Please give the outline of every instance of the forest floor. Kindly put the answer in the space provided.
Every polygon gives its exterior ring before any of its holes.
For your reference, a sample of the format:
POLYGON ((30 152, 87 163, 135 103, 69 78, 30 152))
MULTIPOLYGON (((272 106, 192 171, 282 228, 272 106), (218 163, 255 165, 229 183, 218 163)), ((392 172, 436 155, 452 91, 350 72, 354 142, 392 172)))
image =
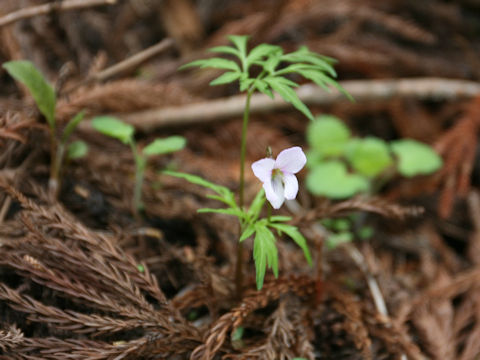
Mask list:
MULTIPOLYGON (((42 0, 0 1, 0 62, 30 59, 54 85, 58 95, 56 114, 59 127, 83 109, 87 117, 71 137, 88 143, 89 154, 66 165, 58 199, 52 199, 48 191, 50 138, 47 125, 27 91, 0 68, 0 359, 416 359, 471 360, 480 358, 480 174, 477 139, 480 128, 480 11, 479 1, 268 0, 264 1, 214 0, 86 0, 79 6, 70 7, 78 0, 51 1, 48 13, 41 13, 42 0), (443 157, 444 165, 436 174, 409 179, 396 176, 375 195, 334 201, 310 195, 304 186, 306 170, 299 174, 300 189, 296 207, 283 207, 277 214, 288 215, 305 236, 315 262, 311 268, 290 240, 277 241, 280 269, 278 279, 268 270, 263 288, 257 292, 251 239, 245 242, 244 293, 239 299, 233 287, 239 229, 235 217, 197 213, 201 207, 218 207, 218 203, 205 197, 209 191, 160 172, 166 168, 202 176, 237 192, 243 101, 236 84, 212 87, 207 84, 221 73, 215 70, 177 70, 184 63, 207 56, 207 48, 227 44, 229 34, 250 34, 249 47, 264 43, 279 45, 288 53, 306 44, 311 50, 337 59, 338 81, 357 100, 351 103, 342 94, 321 92, 304 81, 299 90, 313 114, 332 114, 343 120, 357 136, 377 136, 386 140, 413 138, 431 145, 443 157), (134 162, 129 148, 92 130, 88 122, 93 116, 111 113, 136 126, 136 142, 142 147, 158 136, 181 135, 188 139, 186 148, 173 154, 155 157, 148 165, 143 191, 145 207, 142 217, 132 216, 134 162), (325 244, 325 232, 318 220, 354 216, 374 230, 369 240, 358 239, 329 250, 325 244)), ((294 109, 259 98, 253 103, 247 142, 246 198, 251 200, 262 185, 249 170, 251 163, 264 157, 269 145, 275 154, 290 146, 306 147, 305 131, 310 121, 294 109)))

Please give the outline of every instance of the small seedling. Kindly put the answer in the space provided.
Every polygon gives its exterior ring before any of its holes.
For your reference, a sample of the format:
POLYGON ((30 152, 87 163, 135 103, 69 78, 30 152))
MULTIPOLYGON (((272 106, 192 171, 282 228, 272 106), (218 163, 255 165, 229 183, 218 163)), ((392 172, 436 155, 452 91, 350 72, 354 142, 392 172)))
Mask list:
MULTIPOLYGON (((219 57, 197 60, 183 66, 181 69, 192 67, 213 68, 225 71, 222 75, 211 81, 209 85, 220 85, 239 81, 240 92, 246 92, 246 101, 244 110, 240 154, 239 207, 243 212, 244 202, 244 184, 246 145, 247 132, 250 110, 250 101, 254 92, 258 91, 272 98, 276 92, 287 102, 291 104, 310 120, 315 119, 307 106, 301 101, 294 90, 299 85, 288 77, 299 75, 313 82, 327 91, 333 86, 350 98, 344 90, 334 79, 337 75, 332 65, 337 61, 331 58, 314 53, 304 46, 293 52, 285 54, 281 47, 268 44, 260 44, 248 52, 247 48, 248 36, 233 35, 228 37, 233 46, 220 46, 212 48, 208 51, 228 57, 234 57, 237 61, 219 57)), ((275 270, 276 266, 273 262, 273 252, 275 238, 268 229, 269 225, 261 226, 250 234, 256 233, 254 247, 254 256, 257 265, 257 287, 261 288, 263 281, 262 269, 264 264, 256 261, 262 257, 275 270), (255 246, 258 237, 258 242, 263 244, 261 250, 255 246), (257 255, 266 251, 269 257, 257 255)), ((242 264, 241 260, 243 236, 247 222, 240 215, 241 233, 237 254, 236 281, 237 295, 241 295, 242 281, 242 264)), ((290 193, 279 194, 266 188, 267 197, 274 208, 280 207, 283 202, 282 198, 289 198, 290 193), (272 200, 275 194, 276 200, 272 200)), ((279 177, 274 184, 278 184, 286 178, 279 177)))
POLYGON ((186 144, 186 138, 179 136, 173 136, 162 139, 156 139, 148 145, 142 149, 138 149, 134 136, 135 128, 131 125, 111 116, 102 116, 92 119, 92 127, 103 134, 119 140, 126 145, 130 146, 135 163, 135 181, 132 208, 136 218, 143 208, 142 195, 142 189, 144 178, 145 169, 147 164, 147 160, 149 156, 166 154, 178 151, 184 148, 186 144))
POLYGON ((380 185, 397 174, 407 177, 430 174, 438 170, 443 165, 440 157, 432 148, 427 145, 411 139, 404 139, 388 142, 378 138, 369 136, 364 138, 352 137, 350 131, 339 118, 327 115, 318 117, 307 129, 307 140, 310 146, 307 165, 310 170, 306 180, 307 189, 314 195, 319 195, 334 199, 343 199, 351 197, 359 193, 375 193, 380 185))
POLYGON ((85 156, 88 151, 87 145, 82 141, 76 141, 68 144, 68 140, 75 129, 84 117, 84 111, 80 112, 71 119, 60 134, 58 133, 55 113, 56 101, 56 94, 53 88, 41 73, 35 67, 30 61, 22 60, 18 61, 5 62, 2 66, 13 78, 23 84, 30 92, 40 112, 45 118, 49 127, 50 135, 50 146, 51 160, 49 186, 50 195, 54 198, 58 197, 61 186, 61 176, 62 166, 65 161, 71 159, 77 159, 85 156))

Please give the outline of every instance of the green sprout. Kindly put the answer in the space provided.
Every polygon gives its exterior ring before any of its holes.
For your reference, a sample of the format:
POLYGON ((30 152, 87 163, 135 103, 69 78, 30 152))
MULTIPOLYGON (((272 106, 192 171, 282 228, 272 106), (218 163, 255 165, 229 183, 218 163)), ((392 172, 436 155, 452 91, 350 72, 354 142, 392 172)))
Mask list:
POLYGON ((430 146, 411 139, 405 139, 387 142, 379 138, 370 136, 363 138, 353 137, 348 129, 341 120, 333 116, 326 115, 319 117, 308 126, 306 137, 311 149, 307 155, 309 172, 306 181, 307 188, 312 194, 334 199, 343 199, 351 197, 359 193, 375 193, 378 189, 378 185, 383 183, 397 174, 407 177, 431 174, 442 167, 442 159, 430 146))
POLYGON ((244 208, 245 166, 247 130, 250 112, 250 103, 253 93, 259 92, 273 98, 276 93, 311 120, 315 120, 307 106, 300 100, 294 89, 300 86, 289 77, 298 75, 312 81, 319 86, 329 92, 332 86, 351 98, 335 80, 336 74, 333 65, 337 60, 314 53, 304 46, 291 53, 284 53, 281 47, 268 44, 260 44, 247 52, 248 36, 234 35, 228 37, 233 46, 221 46, 210 48, 210 52, 220 54, 228 58, 218 57, 196 60, 181 67, 181 69, 193 67, 221 69, 224 73, 210 82, 210 85, 222 85, 238 81, 240 91, 246 93, 246 101, 244 109, 240 153, 240 168, 238 209, 231 208, 227 210, 233 215, 239 216, 240 224, 240 241, 237 248, 236 281, 237 297, 241 294, 243 274, 242 269, 242 242, 246 239, 245 234, 255 235, 254 248, 254 253, 257 275, 257 287, 261 289, 266 266, 271 266, 276 276, 277 260, 275 238, 268 228, 273 226, 279 233, 283 232, 295 239, 298 235, 292 236, 293 232, 268 222, 257 221, 249 222, 247 213, 244 208))
POLYGON ((64 162, 71 159, 77 159, 85 156, 88 151, 88 147, 84 141, 76 141, 68 144, 69 138, 77 126, 84 119, 84 112, 82 111, 75 115, 66 125, 61 133, 58 133, 55 113, 56 103, 56 94, 54 89, 36 67, 30 61, 22 60, 3 63, 2 66, 13 78, 22 84, 28 89, 34 100, 40 112, 45 118, 49 127, 50 135, 50 151, 51 159, 49 185, 49 190, 52 197, 57 198, 61 188, 61 173, 64 162))
POLYGON ((111 116, 100 116, 92 119, 92 127, 101 133, 116 139, 120 141, 126 145, 130 146, 133 156, 135 164, 135 181, 132 206, 134 215, 138 217, 140 212, 143 208, 142 195, 142 189, 147 161, 149 156, 166 154, 178 151, 184 148, 186 144, 186 138, 179 136, 173 136, 161 139, 156 139, 142 149, 139 149, 134 139, 135 128, 131 125, 111 116))

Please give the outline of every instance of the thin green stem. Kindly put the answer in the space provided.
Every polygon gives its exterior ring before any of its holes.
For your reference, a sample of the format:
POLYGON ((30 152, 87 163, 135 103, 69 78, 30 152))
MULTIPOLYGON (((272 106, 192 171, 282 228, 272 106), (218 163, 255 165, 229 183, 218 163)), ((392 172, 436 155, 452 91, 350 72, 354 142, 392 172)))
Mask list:
MULTIPOLYGON (((243 211, 244 203, 245 170, 246 147, 247 132, 250 108, 250 102, 253 92, 254 91, 250 89, 247 94, 246 102, 243 117, 242 134, 241 141, 240 164, 239 196, 239 206, 243 211)), ((237 249, 237 259, 235 276, 236 292, 237 298, 240 299, 242 294, 243 282, 243 271, 242 267, 243 263, 243 243, 238 242, 237 249)), ((240 235, 243 230, 240 224, 240 235)))
POLYGON ((139 154, 134 140, 132 139, 129 143, 131 147, 134 158, 135 164, 135 181, 133 197, 133 211, 134 217, 138 219, 140 215, 140 211, 142 207, 142 190, 144 178, 144 174, 146 162, 146 160, 143 154, 139 154))
POLYGON ((49 192, 52 199, 53 200, 57 199, 60 189, 60 176, 61 158, 58 157, 63 157, 63 151, 60 151, 59 146, 57 146, 57 141, 55 128, 50 127, 50 152, 51 158, 49 184, 49 192))

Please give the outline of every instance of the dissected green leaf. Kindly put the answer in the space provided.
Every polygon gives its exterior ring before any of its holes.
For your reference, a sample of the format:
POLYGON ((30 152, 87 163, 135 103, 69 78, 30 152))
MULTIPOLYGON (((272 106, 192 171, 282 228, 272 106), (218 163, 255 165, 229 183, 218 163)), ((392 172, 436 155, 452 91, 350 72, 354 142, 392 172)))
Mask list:
POLYGON ((248 55, 246 61, 248 66, 260 60, 265 57, 267 57, 271 54, 275 52, 277 53, 282 52, 282 51, 281 47, 275 45, 265 44, 260 44, 251 50, 248 55))
POLYGON ((75 115, 67 124, 62 134, 62 143, 66 143, 68 139, 75 129, 79 123, 83 120, 85 113, 84 111, 81 111, 75 115))
POLYGON ((316 160, 320 160, 319 158, 327 156, 337 156, 342 154, 345 146, 350 138, 350 131, 346 125, 341 120, 334 116, 328 115, 323 115, 318 117, 308 126, 306 135, 308 144, 313 148, 314 152, 309 156, 310 165, 315 164, 316 160), (312 154, 317 154, 318 158, 313 157, 312 154))
POLYGON ((393 152, 398 158, 398 170, 403 176, 410 177, 425 174, 430 174, 440 169, 443 163, 441 157, 429 146, 423 143, 410 139, 405 139, 392 142, 391 147, 393 152))
POLYGON ((225 203, 233 208, 239 208, 235 201, 235 197, 233 193, 226 187, 219 185, 213 183, 206 180, 199 176, 194 175, 185 173, 171 171, 167 171, 163 171, 164 174, 184 179, 194 184, 210 189, 218 194, 220 196, 211 195, 207 195, 207 197, 212 198, 225 203))
POLYGON ((169 153, 178 151, 184 148, 186 144, 186 139, 182 136, 171 136, 166 138, 160 139, 156 139, 148 145, 142 150, 145 155, 157 155, 169 153))
POLYGON ((228 215, 235 216, 241 218, 242 218, 243 214, 242 213, 239 209, 233 208, 218 209, 216 208, 201 208, 196 211, 199 213, 215 213, 228 215))
POLYGON ((268 96, 273 99, 274 97, 274 96, 268 84, 263 80, 259 79, 255 79, 252 85, 262 93, 266 94, 268 96))
POLYGON ((247 239, 254 234, 256 228, 254 223, 250 223, 245 229, 242 233, 240 237, 239 242, 242 242, 247 239))
POLYGON ((103 134, 117 139, 121 141, 126 144, 130 143, 133 138, 133 135, 136 129, 131 125, 124 122, 119 119, 112 116, 100 116, 94 118, 91 123, 92 127, 103 134))
POLYGON ((261 188, 258 192, 251 205, 247 213, 248 218, 251 223, 255 222, 258 218, 261 210, 265 202, 265 193, 263 188, 261 188))
POLYGON ((345 155, 351 165, 355 170, 363 175, 370 177, 374 177, 380 174, 393 164, 393 159, 390 154, 389 148, 386 142, 381 139, 374 137, 367 137, 362 139, 352 139, 345 148, 345 155))
POLYGON ((312 266, 312 261, 311 257, 306 240, 297 227, 291 225, 278 223, 271 223, 269 226, 276 229, 281 233, 285 233, 288 236, 303 250, 305 258, 310 266, 312 266))
POLYGON ((270 222, 284 222, 292 220, 292 217, 288 216, 277 215, 273 215, 269 217, 270 222))
POLYGON ((68 145, 67 152, 67 158, 72 159, 76 159, 84 157, 88 152, 88 145, 83 141, 79 140, 73 142, 68 145))
POLYGON ((319 195, 334 199, 341 199, 350 197, 360 192, 368 190, 369 186, 368 179, 358 174, 348 174, 345 164, 339 161, 332 161, 334 160, 321 163, 314 166, 307 176, 306 181, 307 188, 313 195, 319 195))
POLYGON ((239 51, 240 53, 240 58, 244 61, 246 60, 247 48, 247 44, 249 37, 250 36, 244 35, 232 35, 228 36, 228 38, 235 46, 239 51))
POLYGON ((209 85, 213 86, 217 85, 221 85, 233 82, 237 80, 241 77, 241 73, 239 72, 232 72, 228 71, 230 72, 226 72, 210 82, 209 85))
POLYGON ((39 110, 45 117, 49 125, 52 129, 55 128, 55 116, 56 96, 53 87, 51 86, 40 72, 30 61, 24 60, 20 60, 18 61, 11 61, 2 64, 3 68, 15 79, 27 87, 35 101, 39 110))
POLYGON ((260 290, 263 286, 264 279, 267 266, 272 269, 275 277, 278 277, 278 255, 275 243, 275 238, 272 232, 265 226, 256 226, 256 235, 254 241, 253 255, 256 269, 256 279, 257 289, 260 290))
POLYGON ((239 57, 240 53, 238 49, 228 46, 218 46, 216 47, 215 47, 208 49, 209 52, 220 53, 230 54, 235 56, 239 57))
POLYGON ((292 104, 296 108, 300 111, 311 120, 314 120, 313 116, 308 108, 298 97, 296 93, 292 88, 291 81, 288 80, 282 77, 268 77, 263 80, 268 83, 272 89, 278 93, 285 101, 292 104))
POLYGON ((218 58, 214 57, 216 58, 201 59, 191 62, 180 67, 179 70, 182 70, 190 67, 211 68, 230 70, 237 72, 241 71, 239 66, 236 62, 222 58, 218 58))

